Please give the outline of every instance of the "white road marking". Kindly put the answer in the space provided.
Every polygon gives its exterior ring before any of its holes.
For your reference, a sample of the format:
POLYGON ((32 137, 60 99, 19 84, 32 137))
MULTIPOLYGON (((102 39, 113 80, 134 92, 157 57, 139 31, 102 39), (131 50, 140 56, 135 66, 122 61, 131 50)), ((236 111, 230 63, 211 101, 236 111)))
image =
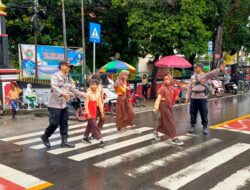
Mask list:
POLYGON ((83 153, 68 157, 68 158, 76 161, 80 161, 85 160, 89 158, 96 157, 94 156, 100 155, 116 150, 136 144, 142 142, 152 139, 153 139, 153 135, 152 134, 149 134, 134 138, 124 141, 120 142, 115 144, 109 145, 103 148, 100 148, 89 151, 83 153))
MULTIPOLYGON (((40 136, 39 138, 35 138, 22 141, 15 142, 14 144, 19 145, 24 145, 32 143, 38 142, 42 141, 41 140, 40 136)), ((78 130, 73 130, 68 132, 68 135, 74 135, 72 134, 82 133, 83 135, 84 130, 83 126, 84 127, 82 124, 82 128, 78 130)), ((54 134, 49 138, 50 140, 53 139, 57 138, 61 136, 60 134, 54 134)), ((115 123, 111 123, 109 124, 105 124, 104 127, 112 126, 116 125, 115 123)))
POLYGON ((1 177, 18 185, 25 188, 29 188, 40 185, 47 183, 47 182, 33 176, 20 171, 9 167, 4 165, 0 164, 0 177, 1 177))
POLYGON ((217 139, 211 139, 207 141, 196 145, 181 151, 170 155, 166 157, 156 160, 153 161, 149 163, 147 163, 139 167, 125 173, 128 175, 135 178, 140 175, 143 175, 157 169, 157 168, 162 167, 167 165, 171 162, 178 160, 176 159, 181 159, 190 155, 191 154, 201 150, 201 149, 205 149, 209 146, 213 146, 221 142, 221 140, 217 139))
MULTIPOLYGON (((72 142, 74 141, 81 140, 83 137, 84 130, 82 130, 81 133, 81 135, 76 136, 68 138, 68 140, 67 138, 68 142, 72 142)), ((35 149, 42 149, 46 147, 41 143, 42 144, 35 145, 28 148, 35 149)), ((105 133, 113 132, 117 130, 116 128, 110 128, 112 129, 107 129, 102 131, 102 134, 107 134, 105 133)), ((53 146, 61 144, 61 140, 58 140, 50 142, 51 146, 53 146)))
MULTIPOLYGON (((158 151, 163 149, 167 147, 171 147, 172 145, 166 141, 162 141, 155 144, 150 145, 145 147, 139 148, 129 152, 107 159, 98 163, 94 164, 97 167, 105 168, 109 167, 113 167, 120 164, 125 162, 134 160, 141 157, 158 151)), ((184 136, 183 135, 182 140, 187 140, 191 138, 190 136, 184 136)))
MULTIPOLYGON (((79 143, 75 144, 75 148, 60 148, 52 150, 46 151, 49 153, 57 155, 72 151, 86 147, 91 146, 99 143, 97 142, 99 141, 93 140, 95 141, 90 141, 92 142, 91 144, 79 143)), ((132 135, 133 133, 129 132, 131 133, 119 134, 114 134, 103 138, 104 141, 107 141, 121 138, 125 136, 132 135)), ((143 127, 136 130, 140 130, 138 131, 143 132, 148 131, 153 129, 148 127, 143 127)), ((151 136, 153 137, 152 133, 151 136)), ((134 134, 136 134, 135 132, 134 134)), ((82 139, 82 136, 81 137, 82 139)))
POLYGON ((244 168, 240 170, 239 170, 235 173, 228 177, 211 189, 209 190, 221 190, 225 188, 225 186, 227 190, 232 190, 239 189, 243 187, 248 183, 250 182, 250 166, 244 168))
POLYGON ((242 153, 250 149, 250 144, 240 143, 233 145, 217 153, 191 165, 157 182, 155 184, 160 186, 164 188, 167 188, 173 190, 180 189, 178 188, 182 187, 191 181, 192 181, 204 174, 219 166, 224 163, 225 163, 230 160, 242 153))
MULTIPOLYGON (((10 141, 26 138, 36 136, 44 134, 44 131, 38 131, 40 132, 36 132, 27 134, 21 135, 10 137, 5 138, 1 139, 0 140, 2 141, 7 141, 5 142, 10 141)), ((84 125, 88 124, 86 122, 84 123, 78 124, 69 126, 69 129, 73 129, 81 127, 84 125)), ((59 130, 58 128, 57 131, 59 130)))

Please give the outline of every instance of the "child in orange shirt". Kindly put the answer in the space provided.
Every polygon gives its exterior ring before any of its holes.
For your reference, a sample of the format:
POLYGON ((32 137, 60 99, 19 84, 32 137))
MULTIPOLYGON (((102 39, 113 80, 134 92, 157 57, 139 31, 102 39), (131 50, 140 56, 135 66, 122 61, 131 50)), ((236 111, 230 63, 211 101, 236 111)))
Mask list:
POLYGON ((23 91, 18 87, 17 83, 13 82, 11 82, 11 88, 8 94, 9 100, 10 98, 10 103, 12 110, 12 118, 13 120, 16 119, 16 113, 18 108, 17 103, 17 102, 19 98, 19 94, 23 91))

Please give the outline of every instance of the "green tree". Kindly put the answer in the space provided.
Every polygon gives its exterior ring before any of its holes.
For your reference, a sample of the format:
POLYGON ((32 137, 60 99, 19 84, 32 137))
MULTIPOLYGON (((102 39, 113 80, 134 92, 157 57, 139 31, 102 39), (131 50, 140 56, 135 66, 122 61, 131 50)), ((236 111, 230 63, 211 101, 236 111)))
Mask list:
POLYGON ((250 46, 250 24, 249 26, 250 20, 249 21, 250 11, 250 2, 247 0, 236 0, 234 6, 231 7, 227 17, 225 18, 224 31, 224 36, 222 44, 222 48, 227 51, 230 51, 234 49, 237 53, 240 51, 243 46, 244 50, 249 50, 250 46))
MULTIPOLYGON (((208 9, 205 0, 196 1, 194 0, 150 0, 152 1, 139 0, 135 1, 131 0, 113 0, 114 5, 128 10, 128 25, 131 31, 131 37, 133 41, 137 43, 140 48, 137 55, 144 56, 147 54, 153 55, 154 59, 153 63, 158 60, 160 55, 164 56, 173 54, 174 49, 178 50, 178 52, 184 54, 187 59, 192 58, 191 63, 194 59, 195 55, 204 53, 207 49, 207 41, 211 36, 211 32, 209 32, 203 22, 203 18, 208 9)), ((155 66, 152 72, 152 80, 151 97, 156 97, 156 75, 157 69, 155 66)))
MULTIPOLYGON (((96 45, 96 53, 97 67, 100 67, 109 61, 110 61, 110 57, 114 57, 115 53, 119 52, 121 55, 121 59, 130 63, 135 64, 135 51, 136 46, 129 42, 129 32, 126 21, 127 16, 127 12, 113 7, 110 0, 85 0, 85 22, 86 52, 87 64, 92 72, 93 58, 93 45, 88 41, 89 31, 89 22, 96 22, 102 24, 102 43, 96 45)), ((18 67, 18 44, 34 44, 34 33, 32 29, 32 25, 31 18, 34 13, 33 10, 33 1, 29 0, 6 0, 5 3, 8 9, 7 8, 8 17, 6 18, 7 22, 7 32, 9 35, 9 51, 12 59, 15 63, 16 67, 18 67)), ((62 23, 62 19, 61 0, 39 0, 39 4, 46 7, 48 17, 45 21, 45 26, 38 36, 38 44, 43 45, 56 45, 63 46, 62 23)), ((70 0, 65 1, 67 34, 67 43, 69 47, 82 47, 81 21, 81 13, 80 9, 82 1, 70 0)))

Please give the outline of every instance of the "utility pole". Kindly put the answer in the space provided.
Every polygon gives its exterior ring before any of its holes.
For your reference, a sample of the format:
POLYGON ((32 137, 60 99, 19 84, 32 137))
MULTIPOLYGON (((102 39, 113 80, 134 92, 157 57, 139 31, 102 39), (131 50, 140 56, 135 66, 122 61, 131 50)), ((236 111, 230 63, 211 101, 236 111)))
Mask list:
MULTIPOLYGON (((38 33, 37 29, 38 31, 37 27, 39 27, 38 26, 34 27, 34 37, 35 53, 35 82, 38 82, 38 68, 37 53, 37 39, 38 33)), ((38 5, 38 0, 34 0, 34 10, 36 15, 37 13, 37 8, 39 4, 38 5)))
POLYGON ((65 15, 65 11, 64 0, 61 0, 62 4, 62 14, 63 28, 63 35, 64 49, 64 60, 68 60, 67 55, 67 46, 66 31, 66 24, 65 15))
POLYGON ((84 0, 82 0, 81 3, 81 12, 82 28, 82 42, 83 56, 82 71, 82 75, 84 84, 84 88, 86 91, 86 55, 85 40, 85 29, 84 22, 85 24, 84 19, 84 0))

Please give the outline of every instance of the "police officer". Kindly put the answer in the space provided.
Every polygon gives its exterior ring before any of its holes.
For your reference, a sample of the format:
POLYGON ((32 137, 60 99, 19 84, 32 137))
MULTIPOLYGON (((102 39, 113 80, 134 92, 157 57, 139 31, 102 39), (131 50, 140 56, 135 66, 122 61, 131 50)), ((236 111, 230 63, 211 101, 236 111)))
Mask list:
POLYGON ((203 127, 203 134, 206 135, 208 134, 208 112, 207 101, 208 95, 207 90, 208 92, 207 85, 207 81, 212 78, 221 71, 224 71, 225 67, 225 64, 220 65, 220 68, 211 71, 207 73, 203 73, 203 64, 195 64, 194 67, 194 75, 192 76, 188 85, 187 93, 186 98, 186 105, 191 99, 190 110, 191 122, 190 120, 191 127, 188 133, 194 133, 195 131, 195 125, 197 122, 197 115, 199 110, 203 127))
POLYGON ((62 140, 61 147, 62 147, 72 148, 76 146, 67 142, 68 132, 68 119, 67 104, 66 104, 69 100, 69 94, 70 92, 74 94, 79 97, 83 97, 84 93, 77 90, 71 79, 69 75, 70 70, 72 69, 73 65, 70 65, 70 63, 66 61, 63 61, 59 63, 59 71, 51 76, 51 91, 48 103, 49 119, 49 125, 45 131, 45 132, 41 137, 43 144, 48 148, 51 146, 49 141, 49 137, 54 133, 58 126, 59 124, 60 126, 60 132, 62 140))

